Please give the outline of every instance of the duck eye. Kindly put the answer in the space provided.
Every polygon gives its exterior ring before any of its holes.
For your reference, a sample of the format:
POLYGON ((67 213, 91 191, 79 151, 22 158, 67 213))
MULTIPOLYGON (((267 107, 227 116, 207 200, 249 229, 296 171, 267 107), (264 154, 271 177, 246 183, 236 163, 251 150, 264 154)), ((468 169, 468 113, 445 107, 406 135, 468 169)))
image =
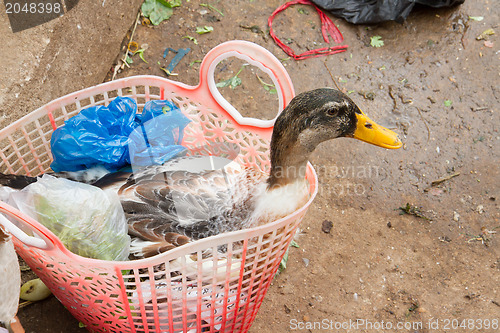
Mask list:
POLYGON ((337 115, 338 111, 338 110, 333 108, 329 108, 327 111, 327 113, 329 116, 333 116, 337 115))

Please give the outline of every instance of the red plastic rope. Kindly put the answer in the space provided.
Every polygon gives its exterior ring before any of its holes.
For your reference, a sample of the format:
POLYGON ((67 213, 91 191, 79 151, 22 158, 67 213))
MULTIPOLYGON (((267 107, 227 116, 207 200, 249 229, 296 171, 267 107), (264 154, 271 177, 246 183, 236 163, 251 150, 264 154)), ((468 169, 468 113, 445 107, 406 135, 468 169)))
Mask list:
POLYGON ((346 51, 348 45, 342 45, 320 48, 308 51, 297 55, 292 48, 282 42, 275 34, 272 27, 272 21, 278 13, 293 5, 297 4, 310 5, 314 7, 320 16, 322 28, 321 28, 323 37, 326 43, 329 43, 328 33, 331 35, 336 43, 340 43, 343 41, 343 37, 340 31, 328 16, 319 8, 309 0, 293 0, 282 5, 276 9, 268 19, 269 32, 274 41, 291 57, 292 57, 296 60, 300 60, 308 58, 334 54, 346 51))

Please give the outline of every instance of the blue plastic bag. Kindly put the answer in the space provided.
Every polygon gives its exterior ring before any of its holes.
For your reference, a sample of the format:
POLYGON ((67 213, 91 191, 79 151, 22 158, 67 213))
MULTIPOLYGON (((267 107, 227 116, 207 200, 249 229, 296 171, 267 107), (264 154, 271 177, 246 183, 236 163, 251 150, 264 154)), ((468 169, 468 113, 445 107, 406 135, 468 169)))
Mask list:
POLYGON ((77 115, 66 121, 65 125, 55 130, 51 139, 51 147, 54 160, 51 165, 52 170, 56 172, 85 170, 98 165, 105 167, 108 171, 116 171, 129 164, 141 166, 153 164, 160 164, 186 150, 180 144, 184 127, 191 121, 182 114, 176 105, 168 101, 150 101, 146 103, 142 114, 137 114, 137 104, 133 99, 126 97, 118 97, 107 106, 94 106, 83 110, 77 115))
POLYGON ((140 117, 140 125, 133 130, 129 137, 130 165, 141 167, 156 164, 162 164, 166 161, 185 152, 186 148, 178 144, 182 141, 184 127, 190 122, 174 104, 168 101, 159 100, 161 101, 152 101, 146 104, 140 117))

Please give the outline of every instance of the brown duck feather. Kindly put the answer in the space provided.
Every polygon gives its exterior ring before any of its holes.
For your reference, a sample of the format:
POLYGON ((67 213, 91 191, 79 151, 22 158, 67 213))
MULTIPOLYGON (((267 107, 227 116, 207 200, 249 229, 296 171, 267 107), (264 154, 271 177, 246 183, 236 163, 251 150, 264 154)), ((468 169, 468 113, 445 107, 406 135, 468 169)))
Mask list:
POLYGON ((191 241, 230 231, 239 230, 249 226, 254 203, 252 191, 257 189, 257 184, 264 184, 268 175, 252 168, 236 166, 230 167, 214 170, 208 170, 200 172, 194 172, 183 170, 171 170, 177 161, 161 166, 151 166, 134 173, 115 173, 107 175, 94 184, 102 189, 114 191, 119 195, 127 220, 130 234, 150 243, 143 244, 140 255, 149 256, 183 245, 191 241))

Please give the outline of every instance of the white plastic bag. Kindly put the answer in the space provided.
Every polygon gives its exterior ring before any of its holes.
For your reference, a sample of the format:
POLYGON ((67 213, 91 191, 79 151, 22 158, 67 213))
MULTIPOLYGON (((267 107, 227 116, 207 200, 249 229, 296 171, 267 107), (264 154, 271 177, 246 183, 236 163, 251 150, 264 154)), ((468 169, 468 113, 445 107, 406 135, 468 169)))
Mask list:
POLYGON ((123 210, 117 195, 113 193, 108 193, 94 186, 48 175, 44 175, 35 182, 20 191, 11 194, 9 200, 21 211, 44 225, 54 233, 71 252, 86 257, 105 260, 127 260, 130 249, 130 238, 128 234, 128 228, 123 210))
MULTIPOLYGON (((169 324, 172 321, 173 331, 177 333, 184 332, 183 315, 184 310, 186 313, 186 317, 188 333, 195 333, 202 332, 195 329, 198 307, 200 307, 200 319, 206 323, 211 323, 216 330, 221 330, 223 321, 226 327, 230 327, 234 322, 228 318, 232 318, 237 312, 239 313, 248 301, 247 294, 242 291, 238 297, 238 292, 237 288, 231 288, 226 292, 225 286, 219 285, 198 287, 195 283, 188 285, 183 288, 183 283, 179 282, 172 282, 169 284, 165 281, 155 281, 154 284, 160 328, 162 332, 171 331, 169 324), (172 311, 172 320, 169 319, 169 311, 172 311), (235 309, 236 305, 240 308, 235 309)), ((151 281, 145 281, 140 284, 139 290, 134 291, 130 299, 131 307, 138 306, 143 302, 148 318, 147 323, 155 324, 151 287, 151 281)))

